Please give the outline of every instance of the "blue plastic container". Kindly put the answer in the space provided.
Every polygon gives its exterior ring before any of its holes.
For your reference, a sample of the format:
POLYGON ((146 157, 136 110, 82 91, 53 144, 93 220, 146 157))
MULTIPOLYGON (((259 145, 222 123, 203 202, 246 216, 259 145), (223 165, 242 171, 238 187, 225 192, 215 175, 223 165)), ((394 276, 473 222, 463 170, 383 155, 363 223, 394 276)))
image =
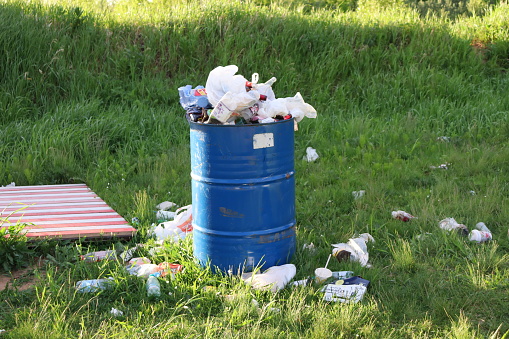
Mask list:
POLYGON ((232 272, 236 274, 242 271, 248 272, 256 268, 263 270, 272 266, 285 264, 289 262, 295 250, 296 241, 294 157, 294 123, 293 119, 267 124, 237 125, 213 125, 190 122, 193 234, 194 255, 203 267, 210 265, 213 271, 232 272))

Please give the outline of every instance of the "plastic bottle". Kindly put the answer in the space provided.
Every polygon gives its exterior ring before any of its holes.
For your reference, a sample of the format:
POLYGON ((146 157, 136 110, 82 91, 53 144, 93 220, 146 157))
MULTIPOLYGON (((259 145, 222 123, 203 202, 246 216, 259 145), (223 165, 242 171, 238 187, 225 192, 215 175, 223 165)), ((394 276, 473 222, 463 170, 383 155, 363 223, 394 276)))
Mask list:
POLYGON ((76 286, 77 292, 84 293, 93 292, 97 292, 101 290, 105 290, 109 289, 113 287, 113 279, 114 278, 110 277, 106 279, 81 280, 83 281, 77 281, 76 286))
POLYGON ((147 296, 150 297, 159 297, 161 294, 160 285, 159 281, 157 277, 151 275, 151 276, 148 277, 146 285, 147 291, 147 296))

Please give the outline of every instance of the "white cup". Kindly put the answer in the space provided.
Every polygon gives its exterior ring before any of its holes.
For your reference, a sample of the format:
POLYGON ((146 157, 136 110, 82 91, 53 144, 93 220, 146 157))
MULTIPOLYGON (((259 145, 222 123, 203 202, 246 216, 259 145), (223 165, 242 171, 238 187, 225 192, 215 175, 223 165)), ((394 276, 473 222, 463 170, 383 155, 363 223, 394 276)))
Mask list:
POLYGON ((469 237, 470 241, 474 241, 478 243, 484 242, 488 241, 492 239, 492 234, 489 232, 482 231, 478 230, 472 230, 469 237))
POLYGON ((315 271, 315 279, 316 283, 320 283, 319 284, 324 282, 331 277, 332 277, 332 272, 330 269, 324 268, 317 268, 315 271))

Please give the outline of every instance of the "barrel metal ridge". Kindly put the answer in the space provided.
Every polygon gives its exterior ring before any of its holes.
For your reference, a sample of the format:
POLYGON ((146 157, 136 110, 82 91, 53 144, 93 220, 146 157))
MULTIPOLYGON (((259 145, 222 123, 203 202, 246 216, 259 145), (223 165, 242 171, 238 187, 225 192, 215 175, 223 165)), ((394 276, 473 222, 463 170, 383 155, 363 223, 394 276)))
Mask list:
POLYGON ((234 237, 252 236, 273 234, 289 230, 297 226, 295 218, 291 223, 278 227, 261 231, 241 232, 214 231, 214 230, 203 228, 193 224, 193 230, 197 230, 200 232, 215 235, 234 237))
POLYGON ((295 175, 295 171, 290 171, 290 172, 283 174, 276 175, 262 178, 242 179, 216 179, 208 177, 200 176, 191 172, 191 177, 193 180, 205 183, 219 184, 242 185, 251 185, 268 183, 282 180, 287 179, 295 175))

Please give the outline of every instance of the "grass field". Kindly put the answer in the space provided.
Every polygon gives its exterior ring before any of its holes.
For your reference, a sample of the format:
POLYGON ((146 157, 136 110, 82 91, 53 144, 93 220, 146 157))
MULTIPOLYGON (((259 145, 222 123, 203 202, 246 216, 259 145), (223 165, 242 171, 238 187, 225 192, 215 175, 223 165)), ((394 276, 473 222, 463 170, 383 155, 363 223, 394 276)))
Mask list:
POLYGON ((428 15, 401 1, 363 0, 337 10, 310 6, 236 1, 30 1, 0 0, 0 185, 25 185, 85 183, 128 221, 138 217, 136 237, 129 242, 47 241, 29 245, 22 236, 0 239, 3 271, 30 266, 29 272, 0 293, 0 337, 11 338, 227 338, 505 338, 509 333, 509 209, 509 5, 469 0, 464 15, 428 15), (177 87, 204 85, 210 71, 218 65, 238 64, 239 73, 249 78, 256 71, 262 80, 277 77, 274 88, 277 98, 300 94, 318 111, 317 119, 303 119, 295 136, 297 250, 292 262, 297 268, 296 280, 306 278, 325 263, 334 243, 345 242, 356 234, 369 232, 377 241, 369 246, 371 268, 330 260, 332 271, 351 270, 372 282, 363 300, 357 304, 325 303, 319 286, 287 288, 277 293, 252 290, 237 277, 214 275, 194 262, 191 236, 179 244, 165 243, 163 251, 153 255, 147 250, 156 245, 147 232, 155 221, 155 206, 166 199, 182 206, 191 203, 189 127, 179 102, 177 87), (140 243, 147 245, 136 254, 182 264, 186 269, 173 280, 161 278, 162 298, 147 298, 144 281, 128 274, 119 262, 85 263, 77 256, 96 250, 128 248, 140 243), (439 229, 438 222, 450 216, 471 229, 483 220, 493 233, 493 241, 477 244, 439 229), (76 293, 76 281, 113 276, 116 288, 94 294, 76 293), (418 217, 406 223, 391 218, 394 210, 404 210, 418 217), (302 160, 308 146, 315 148, 321 158, 311 163, 302 160), (27 280, 36 281, 33 289, 19 289, 27 280), (363 199, 354 199, 352 191, 366 190, 363 199), (303 245, 313 242, 317 252, 303 250, 303 245), (124 312, 120 317, 109 314, 112 307, 124 312), (32 265, 38 257, 45 259, 36 269, 32 265))

